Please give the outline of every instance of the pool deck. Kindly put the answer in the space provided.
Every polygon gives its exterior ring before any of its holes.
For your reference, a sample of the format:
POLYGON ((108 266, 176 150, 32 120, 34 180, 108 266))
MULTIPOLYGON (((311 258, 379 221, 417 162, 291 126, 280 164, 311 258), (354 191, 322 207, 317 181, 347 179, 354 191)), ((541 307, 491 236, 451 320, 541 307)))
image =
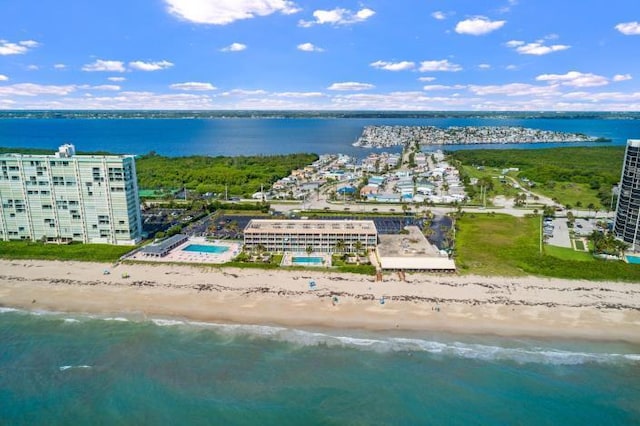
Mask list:
POLYGON ((215 240, 213 243, 201 237, 191 237, 186 242, 170 251, 165 257, 159 257, 147 256, 139 252, 130 257, 131 260, 147 261, 152 262, 165 262, 213 264, 219 264, 229 262, 240 252, 241 248, 240 243, 236 242, 215 240), (195 252, 183 251, 184 248, 192 244, 224 246, 229 249, 222 253, 217 253, 195 252))

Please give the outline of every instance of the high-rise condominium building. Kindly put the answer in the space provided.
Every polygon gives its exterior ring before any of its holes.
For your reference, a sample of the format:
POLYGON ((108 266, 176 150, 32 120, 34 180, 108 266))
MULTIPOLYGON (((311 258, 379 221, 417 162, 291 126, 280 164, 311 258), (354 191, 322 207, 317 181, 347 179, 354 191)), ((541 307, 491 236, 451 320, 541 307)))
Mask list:
POLYGON ((68 144, 60 147, 55 155, 0 154, 0 240, 24 240, 58 242, 76 241, 85 243, 134 244, 141 239, 142 227, 134 156, 128 155, 76 155, 74 146, 68 144))
POLYGON ((617 237, 630 244, 633 250, 640 250, 640 140, 628 140, 624 160, 623 168, 619 188, 619 194, 616 211, 614 226, 614 231, 617 237))

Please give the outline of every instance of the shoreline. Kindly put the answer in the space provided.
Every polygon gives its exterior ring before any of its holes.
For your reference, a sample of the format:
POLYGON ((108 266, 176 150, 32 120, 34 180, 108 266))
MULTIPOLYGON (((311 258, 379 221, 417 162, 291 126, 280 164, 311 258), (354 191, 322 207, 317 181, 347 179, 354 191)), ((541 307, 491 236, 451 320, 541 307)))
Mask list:
POLYGON ((492 277, 407 274, 407 282, 399 281, 396 275, 385 275, 383 282, 375 282, 374 277, 351 274, 335 274, 319 271, 253 270, 161 264, 108 264, 65 261, 0 260, 0 306, 35 311, 106 315, 151 319, 175 319, 211 323, 244 324, 307 328, 353 329, 371 331, 426 331, 510 337, 566 338, 593 341, 620 341, 640 344, 640 285, 627 283, 578 281, 528 277, 492 277), (312 289, 309 283, 312 279, 316 284, 312 289), (102 275, 105 269, 110 271, 110 275, 102 275))

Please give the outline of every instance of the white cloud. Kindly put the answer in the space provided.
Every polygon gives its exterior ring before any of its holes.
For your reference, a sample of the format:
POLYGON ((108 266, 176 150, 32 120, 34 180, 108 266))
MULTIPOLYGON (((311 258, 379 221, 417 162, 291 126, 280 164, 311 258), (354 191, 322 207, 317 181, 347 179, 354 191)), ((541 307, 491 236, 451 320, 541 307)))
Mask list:
POLYGON ((9 77, 5 75, 1 74, 0 75, 0 81, 5 81, 9 80, 9 77))
POLYGON ((614 28, 625 35, 640 35, 640 22, 636 21, 632 21, 634 22, 629 22, 617 24, 614 28))
POLYGON ((222 96, 258 96, 265 95, 269 92, 259 89, 252 90, 240 89, 232 89, 232 90, 225 92, 222 93, 222 96))
MULTIPOLYGON (((544 55, 555 52, 565 50, 570 48, 572 46, 559 44, 551 45, 545 45, 545 39, 542 40, 538 40, 534 42, 528 43, 518 40, 512 40, 507 42, 505 46, 515 49, 516 52, 520 54, 535 55, 544 55)), ((546 39, 553 39, 548 37, 546 39)))
POLYGON ((287 0, 165 0, 168 6, 168 11, 172 14, 182 19, 199 24, 226 25, 238 20, 249 19, 261 16, 267 16, 277 12, 284 14, 293 14, 301 11, 294 2, 287 0))
POLYGON ((544 81, 561 84, 566 86, 581 87, 591 87, 607 85, 609 82, 606 77, 601 76, 590 73, 583 73, 575 71, 571 71, 565 74, 543 74, 536 77, 536 81, 544 81))
POLYGON ((351 82, 342 82, 340 83, 334 83, 327 88, 328 90, 343 91, 356 91, 373 89, 375 86, 371 84, 367 83, 351 82))
POLYGON ((426 77, 419 77, 418 80, 422 82, 430 82, 436 80, 436 78, 434 77, 428 76, 424 76, 426 77))
POLYGON ((308 52, 322 52, 325 50, 324 49, 314 45, 314 44, 307 42, 308 43, 303 43, 298 45, 297 48, 298 50, 308 52))
POLYGON ((439 20, 445 20, 447 16, 446 13, 445 13, 441 11, 436 11, 432 13, 431 14, 431 15, 434 19, 439 20))
POLYGON ((55 85, 44 85, 29 83, 22 83, 6 86, 0 86, 0 96, 27 96, 32 97, 44 95, 51 95, 64 96, 76 91, 76 86, 72 85, 65 85, 61 86, 55 85))
POLYGON ((216 87, 209 83, 199 82, 186 82, 184 83, 178 83, 170 85, 170 88, 174 90, 193 91, 209 91, 216 90, 216 87))
POLYGON ((281 92, 279 93, 274 93, 274 96, 282 97, 295 98, 316 98, 325 96, 323 93, 319 92, 281 92))
POLYGON ((632 78, 631 74, 618 74, 613 77, 613 81, 618 82, 622 81, 631 80, 632 78))
POLYGON ((121 82, 126 80, 126 78, 124 77, 108 77, 107 80, 114 82, 121 82))
POLYGON ((104 71, 109 72, 125 72, 126 70, 122 61, 104 60, 99 59, 92 63, 84 65, 82 68, 83 71, 92 72, 104 71))
POLYGON ((240 43, 235 42, 225 47, 221 49, 219 49, 223 52, 237 52, 242 51, 247 49, 247 45, 240 43))
POLYGON ((121 87, 118 85, 99 85, 93 86, 87 85, 83 85, 78 87, 81 89, 88 90, 109 91, 120 91, 121 87))
POLYGON ((518 68, 518 66, 514 64, 510 64, 505 67, 506 70, 514 71, 512 70, 517 70, 518 68))
POLYGON ((67 68, 67 66, 65 64, 61 63, 57 63, 55 64, 54 64, 53 68, 57 70, 62 70, 67 68))
POLYGON ((31 64, 33 65, 28 65, 27 68, 28 71, 35 71, 39 70, 39 66, 37 65, 31 64))
POLYGON ((415 63, 410 61, 392 62, 380 61, 380 60, 370 64, 372 67, 389 71, 401 71, 410 70, 415 68, 415 63))
POLYGON ((431 91, 450 90, 458 90, 466 88, 466 86, 464 85, 427 85, 423 87, 424 92, 425 91, 431 91))
POLYGON ((446 59, 442 60, 437 60, 425 61, 421 62, 419 72, 437 71, 442 71, 455 72, 463 70, 460 65, 450 62, 446 59))
POLYGON ((478 67, 479 69, 486 70, 491 69, 491 65, 490 64, 482 63, 484 64, 479 64, 478 67))
POLYGON ((149 62, 139 61, 135 61, 129 62, 129 67, 136 70, 143 71, 154 71, 166 69, 172 67, 174 64, 165 60, 160 61, 149 62))
POLYGON ((458 22, 455 28, 455 31, 460 34, 476 35, 482 35, 487 34, 500 28, 507 22, 503 20, 492 21, 488 18, 483 16, 477 16, 458 22))
POLYGON ((0 55, 10 55, 25 54, 31 49, 39 46, 38 42, 31 40, 20 41, 16 43, 10 42, 6 40, 0 40, 0 55))
POLYGON ((535 96, 542 97, 555 96, 559 93, 557 85, 538 86, 524 83, 508 83, 510 84, 498 85, 471 85, 468 87, 471 92, 477 95, 483 96, 490 95, 522 96, 535 96))
POLYGON ((320 25, 324 24, 335 25, 345 25, 363 22, 375 15, 375 11, 368 8, 364 8, 356 12, 351 11, 343 8, 336 8, 332 10, 317 10, 313 12, 313 17, 316 19, 312 21, 299 20, 299 26, 304 27, 310 27, 314 25, 320 25))

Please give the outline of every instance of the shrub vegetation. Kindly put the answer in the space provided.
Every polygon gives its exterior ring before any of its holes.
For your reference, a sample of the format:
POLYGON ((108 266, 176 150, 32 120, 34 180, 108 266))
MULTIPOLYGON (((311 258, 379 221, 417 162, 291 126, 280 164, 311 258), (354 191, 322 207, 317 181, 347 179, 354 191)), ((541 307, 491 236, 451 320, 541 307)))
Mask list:
POLYGON ((266 188, 279 179, 288 176, 291 171, 309 164, 318 159, 318 155, 304 153, 284 155, 262 156, 213 157, 205 156, 173 157, 164 157, 153 152, 137 158, 136 163, 139 187, 147 189, 172 189, 185 187, 189 190, 201 193, 224 193, 226 189, 228 194, 249 196, 260 190, 262 184, 266 188))
POLYGON ((119 246, 103 244, 86 244, 74 243, 66 245, 50 244, 46 244, 39 242, 11 241, 0 242, 0 258, 9 259, 28 259, 59 260, 63 261, 70 260, 98 262, 115 262, 123 255, 133 250, 136 247, 130 246, 119 246))
POLYGON ((605 208, 610 206, 611 186, 619 182, 625 147, 617 146, 609 147, 575 147, 544 149, 465 150, 449 152, 453 159, 465 166, 480 166, 500 169, 513 167, 519 169, 518 178, 526 178, 537 184, 534 190, 557 200, 562 204, 576 204, 579 200, 584 207, 593 202, 605 208), (582 200, 575 198, 577 193, 582 200))

